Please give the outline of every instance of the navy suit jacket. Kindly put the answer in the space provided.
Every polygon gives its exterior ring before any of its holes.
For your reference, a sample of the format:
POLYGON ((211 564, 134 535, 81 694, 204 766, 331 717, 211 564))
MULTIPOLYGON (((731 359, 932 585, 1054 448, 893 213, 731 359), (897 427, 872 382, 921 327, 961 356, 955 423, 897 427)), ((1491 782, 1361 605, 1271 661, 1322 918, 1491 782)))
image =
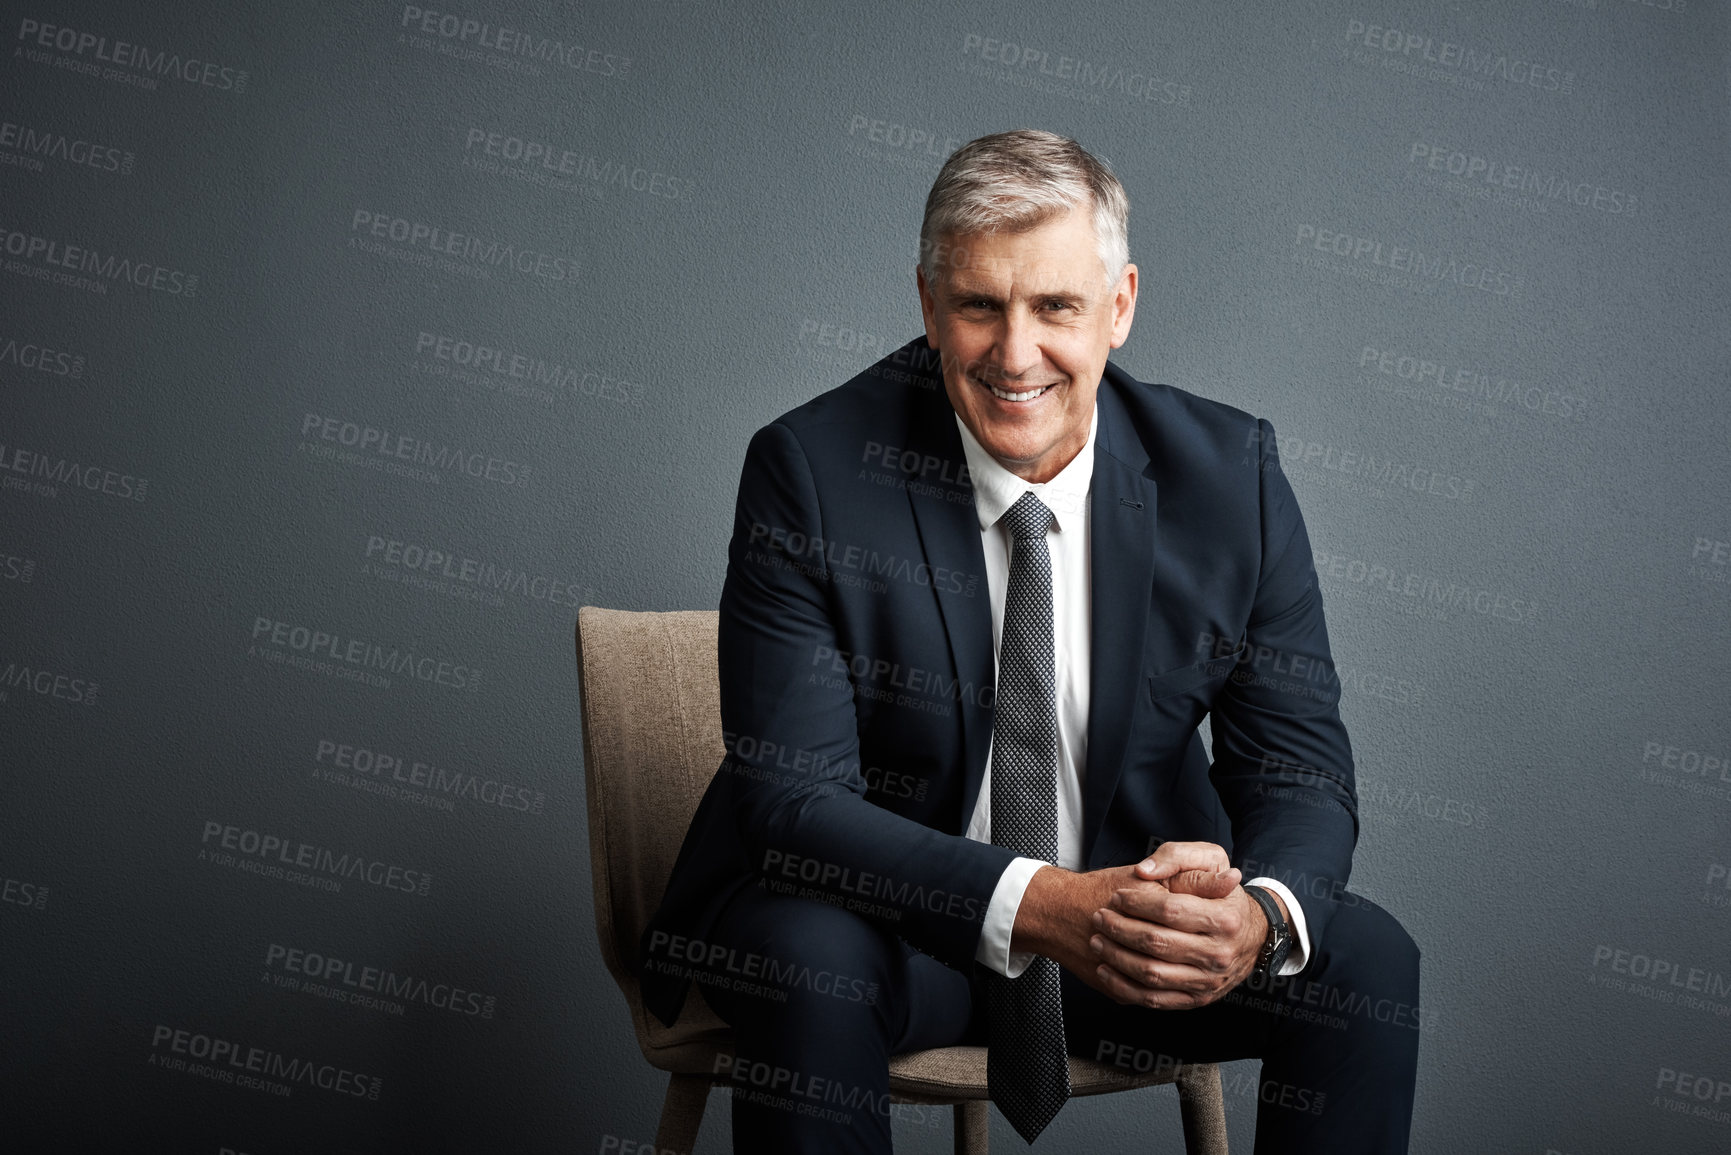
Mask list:
MULTIPOLYGON (((994 658, 984 557, 964 452, 935 354, 921 337, 758 431, 746 451, 720 608, 719 672, 726 755, 694 815, 661 903, 642 938, 645 1005, 671 1026, 684 1001, 689 970, 668 959, 694 960, 718 911, 740 887, 754 884, 855 909, 951 967, 971 969, 986 905, 1013 852, 963 837, 980 789, 993 721, 994 658)), ((1267 422, 1169 386, 1141 383, 1109 363, 1097 390, 1099 420, 1090 496, 1092 628, 1083 843, 1086 869, 1135 863, 1162 840, 1220 842, 1246 874, 1280 877, 1303 902, 1313 953, 1344 890, 1358 828, 1352 762, 1307 534, 1267 422), (1211 713, 1212 763, 1197 729, 1211 713)))

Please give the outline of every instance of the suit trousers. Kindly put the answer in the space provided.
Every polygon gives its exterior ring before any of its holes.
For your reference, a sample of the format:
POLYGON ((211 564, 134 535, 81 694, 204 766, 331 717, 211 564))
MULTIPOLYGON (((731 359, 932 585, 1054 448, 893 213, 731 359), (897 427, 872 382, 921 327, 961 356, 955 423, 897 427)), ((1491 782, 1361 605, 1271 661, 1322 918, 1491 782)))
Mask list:
MULTIPOLYGON (((710 957, 727 959, 704 980, 705 999, 735 1030, 736 1058, 720 1070, 731 1086, 733 1150, 740 1153, 890 1153, 892 1118, 915 1109, 889 1103, 887 1062, 891 1055, 938 1046, 985 1043, 984 990, 978 982, 905 944, 893 931, 837 906, 747 886, 723 910, 712 932, 710 957)), ((1419 1027, 1419 951, 1390 913, 1347 892, 1317 951, 1300 975, 1244 984, 1207 1007, 1178 1011, 1125 1007, 1063 973, 1064 1016, 1069 1052, 1134 1073, 1172 1070, 1179 1063, 1261 1058, 1255 1149, 1259 1154, 1405 1152, 1416 1080, 1419 1027)))

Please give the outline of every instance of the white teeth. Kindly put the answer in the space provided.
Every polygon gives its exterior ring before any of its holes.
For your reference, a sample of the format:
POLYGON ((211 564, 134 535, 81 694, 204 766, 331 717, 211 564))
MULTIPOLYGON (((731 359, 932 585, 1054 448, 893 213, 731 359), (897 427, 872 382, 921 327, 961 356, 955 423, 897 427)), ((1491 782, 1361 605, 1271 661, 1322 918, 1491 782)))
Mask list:
POLYGON ((1044 392, 1047 387, 1042 387, 1022 392, 1013 392, 1002 389, 994 385, 988 385, 994 395, 1007 401, 1020 402, 1031 400, 1044 392))

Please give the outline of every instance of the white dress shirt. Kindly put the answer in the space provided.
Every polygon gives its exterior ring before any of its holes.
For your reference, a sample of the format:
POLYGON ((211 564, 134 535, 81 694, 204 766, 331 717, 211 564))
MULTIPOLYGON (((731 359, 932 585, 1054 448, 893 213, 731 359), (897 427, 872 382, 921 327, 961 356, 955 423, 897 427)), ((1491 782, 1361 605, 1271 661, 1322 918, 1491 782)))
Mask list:
MULTIPOLYGON (((1030 483, 1009 471, 987 453, 957 415, 956 419, 972 481, 981 534, 992 619, 994 671, 1000 646, 1010 560, 1010 534, 998 521, 1023 492, 1032 492, 1053 511, 1054 520, 1046 535, 1051 562, 1058 763, 1056 789, 1058 867, 1082 872, 1083 781, 1086 775, 1091 641, 1091 568, 1089 500, 1098 423, 1097 405, 1085 444, 1072 461, 1047 483, 1030 483)), ((1011 933, 1020 901, 1033 874, 1046 862, 1018 856, 1002 873, 987 907, 975 960, 1011 979, 1021 974, 1034 955, 1010 950, 1011 933)), ((1294 941, 1281 975, 1295 974, 1308 960, 1309 946, 1304 914, 1292 892, 1277 880, 1261 877, 1249 881, 1279 894, 1290 914, 1294 941)), ((991 755, 988 741, 986 771, 965 836, 983 842, 991 842, 991 755)))

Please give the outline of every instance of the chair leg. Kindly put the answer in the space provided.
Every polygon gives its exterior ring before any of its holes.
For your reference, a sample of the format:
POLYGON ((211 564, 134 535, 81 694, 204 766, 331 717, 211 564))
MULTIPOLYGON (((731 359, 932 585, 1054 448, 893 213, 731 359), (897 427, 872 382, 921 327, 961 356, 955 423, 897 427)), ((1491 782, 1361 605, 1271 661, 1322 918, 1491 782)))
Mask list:
POLYGON ((987 1100, 965 1100, 953 1106, 954 1155, 989 1155, 989 1104, 987 1100))
POLYGON ((1216 1063, 1185 1065, 1178 1073, 1177 1084, 1187 1155, 1228 1155, 1228 1139, 1220 1074, 1216 1063))
POLYGON ((656 1139, 657 1150, 676 1152, 680 1155, 691 1155, 705 1111, 711 1084, 709 1079, 700 1075, 672 1074, 664 1099, 656 1139))

